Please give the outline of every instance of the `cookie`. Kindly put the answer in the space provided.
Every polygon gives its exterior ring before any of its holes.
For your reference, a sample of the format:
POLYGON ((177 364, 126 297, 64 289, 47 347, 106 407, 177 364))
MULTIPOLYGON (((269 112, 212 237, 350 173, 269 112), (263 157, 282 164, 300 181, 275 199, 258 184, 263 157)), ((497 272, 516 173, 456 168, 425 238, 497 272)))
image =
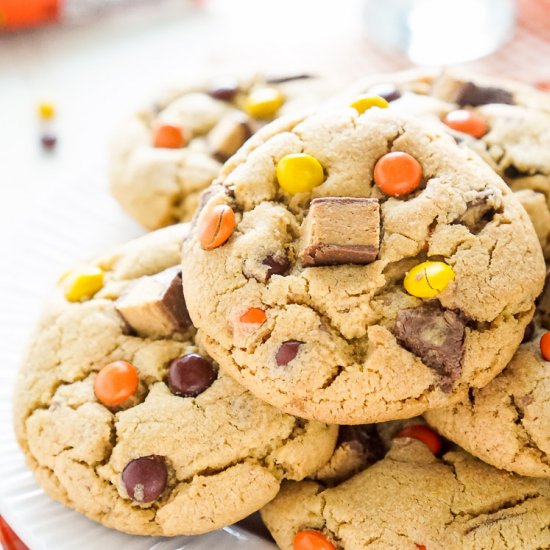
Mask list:
POLYGON ((192 85, 169 92, 138 112, 120 127, 113 139, 110 166, 110 187, 113 195, 128 214, 148 229, 154 229, 190 218, 197 207, 199 195, 217 175, 222 163, 234 153, 267 120, 291 110, 311 105, 312 97, 322 97, 330 87, 327 81, 305 75, 297 75, 292 77, 267 79, 263 77, 236 79, 229 78, 192 85))
POLYGON ((531 317, 533 301, 542 288, 545 270, 539 243, 527 215, 503 181, 473 153, 458 147, 450 136, 418 120, 395 114, 391 109, 371 108, 360 115, 355 108, 347 107, 276 121, 256 135, 227 163, 206 198, 184 245, 183 280, 189 311, 207 350, 227 373, 264 400, 291 414, 337 424, 361 424, 408 417, 464 399, 470 387, 483 387, 508 364, 531 317))
POLYGON ((181 288, 180 262, 181 242, 188 228, 177 224, 131 242, 89 264, 66 274, 39 324, 18 379, 15 397, 15 420, 18 439, 36 479, 50 496, 106 526, 137 535, 170 535, 203 533, 228 525, 259 509, 277 494, 282 479, 300 479, 317 471, 331 456, 337 437, 337 428, 292 417, 264 404, 222 372, 195 339, 195 331, 188 318, 181 288))
POLYGON ((442 434, 482 460, 496 467, 526 476, 550 477, 550 365, 541 354, 540 341, 545 331, 539 330, 535 335, 531 325, 525 337, 532 340, 521 346, 506 369, 483 389, 472 389, 468 400, 448 408, 426 412, 426 420, 442 434))
POLYGON ((365 94, 381 93, 390 100, 393 109, 439 122, 464 146, 474 150, 504 179, 513 190, 529 190, 533 192, 518 195, 534 223, 546 256, 550 258, 550 95, 524 84, 491 79, 478 75, 466 75, 447 70, 441 72, 419 71, 409 71, 371 76, 354 85, 346 97, 351 98, 365 94))
POLYGON ((491 467, 459 449, 451 450, 438 459, 426 445, 412 438, 397 438, 385 458, 341 485, 328 489, 320 483, 312 481, 285 484, 277 497, 262 510, 262 517, 281 550, 303 550, 311 548, 326 550, 386 549, 415 550, 469 550, 474 548, 482 550, 531 550, 550 547, 550 480, 520 477, 491 467))

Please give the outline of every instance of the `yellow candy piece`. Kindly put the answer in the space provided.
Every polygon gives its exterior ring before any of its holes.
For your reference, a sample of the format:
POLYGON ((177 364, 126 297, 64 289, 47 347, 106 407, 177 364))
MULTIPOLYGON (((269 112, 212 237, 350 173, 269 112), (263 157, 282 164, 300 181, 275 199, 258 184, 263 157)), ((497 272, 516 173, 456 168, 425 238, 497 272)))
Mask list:
POLYGON ((445 289, 450 282, 456 277, 454 271, 450 266, 443 262, 437 261, 427 261, 417 265, 408 272, 404 279, 404 286, 407 292, 413 296, 420 298, 432 298, 445 289))
POLYGON ((351 107, 357 110, 360 115, 372 107, 386 108, 390 107, 388 101, 383 98, 379 96, 364 95, 358 98, 350 104, 351 107))
POLYGON ((324 171, 322 166, 317 159, 307 154, 300 153, 286 155, 277 163, 276 174, 280 186, 287 194, 293 194, 309 192, 324 181, 324 171))
POLYGON ((247 113, 254 118, 263 119, 270 119, 274 117, 279 109, 284 104, 284 96, 280 91, 274 88, 265 87, 252 90, 245 101, 244 108, 247 113))
POLYGON ((90 298, 103 287, 103 271, 99 268, 94 266, 73 271, 64 276, 61 281, 64 287, 64 293, 67 300, 71 302, 77 302, 90 298))
POLYGON ((55 115, 55 108, 53 104, 49 102, 41 102, 38 106, 38 113, 40 118, 44 120, 48 120, 52 119, 55 115))

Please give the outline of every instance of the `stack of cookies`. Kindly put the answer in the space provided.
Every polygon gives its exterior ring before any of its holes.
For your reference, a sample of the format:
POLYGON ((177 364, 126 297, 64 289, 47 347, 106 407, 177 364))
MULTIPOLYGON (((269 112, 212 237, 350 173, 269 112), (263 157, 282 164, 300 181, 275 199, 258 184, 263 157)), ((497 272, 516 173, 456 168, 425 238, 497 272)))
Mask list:
POLYGON ((522 84, 446 71, 415 71, 367 78, 346 91, 331 89, 311 78, 228 81, 176 91, 135 115, 115 139, 110 178, 113 193, 126 211, 152 232, 63 274, 37 329, 20 373, 15 398, 16 432, 30 468, 49 495, 108 527, 143 535, 201 534, 229 525, 257 511, 282 550, 428 549, 550 549, 550 331, 550 285, 544 289, 550 246, 550 96, 522 84), (305 103, 319 106, 305 113, 305 103))

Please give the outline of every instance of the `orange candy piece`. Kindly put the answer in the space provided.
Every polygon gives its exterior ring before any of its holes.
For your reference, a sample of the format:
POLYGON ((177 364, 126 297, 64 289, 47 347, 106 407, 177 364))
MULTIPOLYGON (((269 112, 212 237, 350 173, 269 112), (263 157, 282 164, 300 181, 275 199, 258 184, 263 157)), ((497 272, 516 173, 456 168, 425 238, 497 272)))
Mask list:
POLYGON ((198 225, 198 235, 200 243, 203 249, 210 250, 218 247, 225 243, 231 236, 236 226, 235 215, 233 209, 227 205, 220 204, 211 208, 206 208, 200 218, 198 225))
POLYGON ((293 541, 293 550, 336 550, 335 546, 321 533, 319 531, 309 530, 305 530, 297 533, 293 541))
POLYGON ((547 361, 550 361, 550 332, 545 332, 540 339, 540 348, 543 359, 547 361))
POLYGON ((480 138, 488 132, 489 128, 487 123, 483 117, 476 112, 464 109, 460 109, 449 112, 442 121, 449 127, 459 132, 471 135, 476 138, 480 138))
POLYGON ((241 315, 240 320, 241 323, 257 324, 261 324, 265 322, 266 318, 266 314, 264 310, 257 308, 252 307, 248 309, 245 313, 241 315))
POLYGON ((94 384, 94 391, 98 400, 105 405, 110 406, 115 406, 122 403, 132 396, 136 392, 139 381, 139 377, 137 369, 131 364, 125 361, 115 361, 104 366, 97 374, 94 384))
POLYGON ((420 185, 422 178, 422 168, 419 162, 413 157, 407 153, 403 152, 390 152, 381 157, 377 162, 374 169, 374 182, 385 194, 398 197, 409 194, 413 191, 420 185))
POLYGON ((440 453, 442 446, 442 441, 438 434, 428 427, 423 425, 411 425, 404 428, 395 436, 396 438, 405 437, 416 439, 423 443, 431 450, 434 455, 438 455, 440 453))
POLYGON ((183 132, 180 128, 172 125, 164 124, 156 128, 153 138, 153 145, 157 148, 168 148, 175 149, 183 147, 186 142, 183 132))
POLYGON ((426 546, 424 545, 418 545, 417 543, 416 547, 417 545, 418 550, 426 550, 426 546))

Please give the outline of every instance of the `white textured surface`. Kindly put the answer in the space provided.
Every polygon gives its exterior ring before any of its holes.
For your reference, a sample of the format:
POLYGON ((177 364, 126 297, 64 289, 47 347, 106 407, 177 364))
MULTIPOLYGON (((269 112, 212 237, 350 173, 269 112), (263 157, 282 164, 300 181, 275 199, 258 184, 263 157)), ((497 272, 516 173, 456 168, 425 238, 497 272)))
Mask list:
POLYGON ((28 336, 41 309, 44 299, 60 273, 76 261, 85 259, 103 250, 140 234, 141 230, 121 215, 118 207, 106 192, 96 192, 106 185, 104 181, 81 179, 80 183, 62 182, 40 201, 35 201, 11 228, 0 235, 0 249, 2 253, 2 267, 0 274, 0 513, 32 550, 65 550, 130 549, 135 550, 212 549, 217 548, 251 550, 274 549, 273 545, 239 528, 232 528, 199 537, 151 538, 126 535, 103 527, 53 501, 43 493, 25 466, 23 457, 16 444, 12 428, 11 402, 12 386, 28 336))

